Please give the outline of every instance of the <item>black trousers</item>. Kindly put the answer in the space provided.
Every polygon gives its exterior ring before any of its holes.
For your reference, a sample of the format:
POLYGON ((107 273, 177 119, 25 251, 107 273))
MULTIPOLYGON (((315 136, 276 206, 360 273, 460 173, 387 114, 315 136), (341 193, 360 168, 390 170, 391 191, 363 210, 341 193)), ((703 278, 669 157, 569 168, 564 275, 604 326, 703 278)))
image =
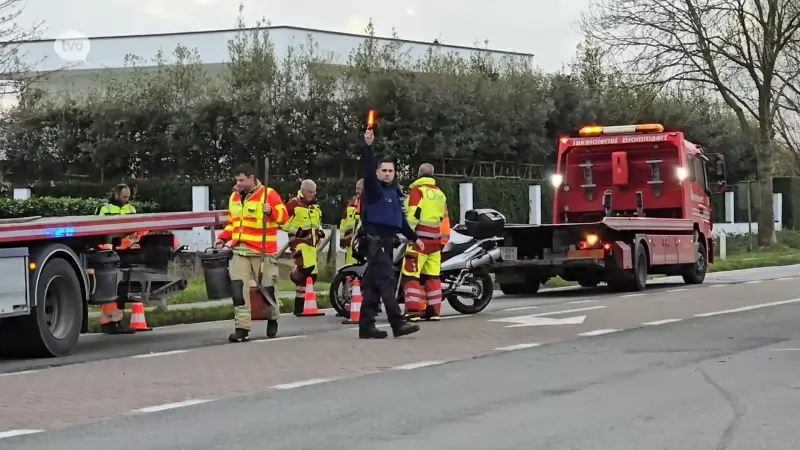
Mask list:
POLYGON ((394 327, 402 325, 404 320, 401 310, 396 298, 396 278, 392 261, 393 257, 393 237, 384 238, 368 236, 364 239, 367 246, 367 266, 361 286, 363 296, 359 327, 363 329, 368 329, 374 327, 381 299, 383 300, 389 322, 394 327))

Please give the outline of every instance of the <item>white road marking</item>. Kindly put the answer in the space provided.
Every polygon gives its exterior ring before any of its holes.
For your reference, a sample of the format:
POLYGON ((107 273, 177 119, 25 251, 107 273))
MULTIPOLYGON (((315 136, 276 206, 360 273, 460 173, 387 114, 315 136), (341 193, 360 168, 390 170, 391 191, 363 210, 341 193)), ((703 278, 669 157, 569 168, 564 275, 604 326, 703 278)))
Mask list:
POLYGON ((0 439, 8 438, 18 436, 40 433, 46 430, 24 429, 17 429, 13 430, 4 431, 0 432, 0 439))
POLYGON ((770 351, 800 351, 800 348, 778 348, 776 349, 767 349, 770 351))
POLYGON ((431 360, 433 361, 424 361, 397 366, 392 369, 396 370, 410 370, 425 367, 442 364, 446 362, 444 361, 431 360))
POLYGON ((0 377, 5 377, 19 375, 31 374, 34 373, 40 372, 42 371, 38 369, 36 370, 29 370, 16 372, 4 373, 0 374, 0 377))
POLYGON ((539 326, 575 325, 584 323, 586 317, 585 315, 562 318, 540 317, 536 315, 530 315, 526 316, 517 316, 506 318, 488 320, 491 322, 500 322, 511 323, 514 325, 509 325, 505 328, 539 326))
POLYGON ((792 280, 796 278, 794 277, 784 277, 782 278, 778 278, 774 280, 776 281, 783 281, 792 280))
POLYGON ((537 347, 541 345, 542 344, 536 343, 530 343, 526 344, 518 344, 505 347, 503 347, 495 348, 494 351, 512 351, 531 348, 537 347))
POLYGON ((131 358, 148 358, 162 356, 178 354, 180 354, 188 352, 190 350, 172 350, 174 351, 169 351, 153 353, 144 354, 132 356, 131 358))
POLYGON ((294 336, 289 336, 272 338, 260 339, 253 342, 265 343, 268 343, 278 341, 292 340, 297 339, 301 339, 306 337, 306 335, 292 335, 294 336))
POLYGON ((201 404, 214 401, 210 399, 191 399, 185 401, 165 404, 142 408, 134 410, 134 412, 144 413, 148 413, 157 412, 190 406, 201 404))
POLYGON ((595 302, 598 300, 579 300, 577 301, 573 301, 567 302, 570 304, 579 304, 595 302))
POLYGON ((621 295, 620 298, 627 298, 632 297, 643 296, 647 294, 641 293, 634 293, 636 294, 631 294, 621 295))
POLYGON ((729 286, 726 284, 715 284, 707 286, 709 288, 716 288, 729 286))
POLYGON ((655 321, 642 323, 642 325, 647 326, 654 326, 672 323, 680 322, 682 319, 663 319, 665 320, 661 320, 655 321))
POLYGON ((800 298, 793 299, 748 306, 732 309, 699 314, 695 314, 694 317, 708 317, 720 315, 747 311, 759 309, 768 307, 777 306, 796 303, 800 303, 800 298))
POLYGON ((561 314, 565 314, 593 310, 606 308, 608 306, 601 305, 597 306, 571 309, 558 311, 546 312, 533 315, 535 317, 540 317, 550 315, 561 314))
POLYGON ((620 331, 619 329, 597 329, 599 330, 595 330, 581 333, 577 334, 580 336, 584 336, 588 337, 591 336, 595 336, 613 333, 620 331))
POLYGON ((333 378, 323 378, 319 379, 312 379, 306 380, 290 383, 275 385, 270 388, 276 389, 283 390, 296 388, 301 387, 329 382, 336 380, 333 378))
POLYGON ((527 306, 523 307, 519 307, 504 309, 501 311, 506 312, 522 311, 524 310, 535 309, 539 307, 540 306, 527 306))
POLYGON ((748 281, 744 284, 756 284, 761 283, 764 281, 762 280, 751 280, 753 281, 748 281))
POLYGON ((665 291, 667 292, 677 292, 689 290, 686 288, 678 288, 676 289, 671 289, 665 291))

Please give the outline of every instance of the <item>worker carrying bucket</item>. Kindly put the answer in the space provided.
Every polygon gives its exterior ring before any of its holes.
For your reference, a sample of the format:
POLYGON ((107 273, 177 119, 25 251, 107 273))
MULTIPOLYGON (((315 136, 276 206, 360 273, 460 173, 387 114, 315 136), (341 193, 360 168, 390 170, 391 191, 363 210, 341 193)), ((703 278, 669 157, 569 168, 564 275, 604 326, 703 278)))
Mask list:
MULTIPOLYGON (((235 310, 235 330, 229 337, 229 342, 243 342, 249 339, 252 317, 250 298, 250 282, 254 280, 263 292, 265 299, 270 304, 266 336, 272 338, 277 336, 280 309, 275 289, 277 278, 277 237, 279 226, 285 223, 288 218, 287 210, 278 193, 255 178, 255 170, 249 165, 240 165, 233 171, 237 183, 228 202, 228 218, 227 225, 215 241, 214 249, 223 250, 226 244, 231 250, 229 269, 231 292, 235 310)), ((210 270, 212 258, 206 257, 204 270, 210 270)), ((225 253, 220 253, 215 265, 218 269, 214 272, 219 274, 218 266, 225 253)))

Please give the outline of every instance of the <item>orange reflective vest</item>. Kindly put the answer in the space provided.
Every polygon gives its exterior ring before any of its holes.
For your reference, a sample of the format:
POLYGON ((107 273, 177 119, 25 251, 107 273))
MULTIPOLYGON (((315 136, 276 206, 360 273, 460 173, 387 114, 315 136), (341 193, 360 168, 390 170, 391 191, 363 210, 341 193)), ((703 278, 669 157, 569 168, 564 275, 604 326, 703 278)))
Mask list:
POLYGON ((286 222, 289 217, 285 206, 279 195, 274 189, 266 187, 257 181, 255 189, 243 197, 239 191, 234 191, 229 199, 228 210, 228 220, 225 229, 219 234, 218 238, 229 242, 228 244, 231 248, 240 243, 245 245, 249 249, 260 254, 262 242, 262 228, 266 219, 266 253, 273 254, 278 252, 277 237, 279 226, 286 222), (270 214, 264 217, 263 204, 268 204, 271 208, 270 214))
POLYGON ((345 248, 349 247, 352 243, 355 231, 357 229, 360 218, 360 197, 353 197, 347 204, 343 212, 340 224, 341 237, 340 238, 340 247, 345 248))

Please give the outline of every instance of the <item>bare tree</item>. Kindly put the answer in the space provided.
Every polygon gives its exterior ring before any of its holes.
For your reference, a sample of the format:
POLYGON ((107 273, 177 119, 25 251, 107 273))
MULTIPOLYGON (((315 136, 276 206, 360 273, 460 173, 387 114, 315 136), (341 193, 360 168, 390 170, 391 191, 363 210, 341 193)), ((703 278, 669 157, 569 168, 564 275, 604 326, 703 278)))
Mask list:
POLYGON ((34 73, 31 66, 26 63, 21 45, 25 41, 39 39, 43 30, 43 22, 38 22, 27 25, 20 25, 19 18, 27 4, 27 0, 0 0, 0 83, 2 83, 0 94, 17 94, 34 81, 41 78, 44 74, 34 73))
POLYGON ((774 166, 773 149, 777 111, 785 103, 786 95, 798 80, 800 65, 796 64, 800 24, 800 2, 793 0, 592 0, 588 13, 581 18, 581 27, 586 35, 611 51, 624 68, 642 77, 643 82, 661 84, 676 88, 705 86, 711 91, 715 91, 734 112, 743 130, 756 140, 761 213, 759 217, 758 244, 764 246, 775 242, 772 193, 774 166))

